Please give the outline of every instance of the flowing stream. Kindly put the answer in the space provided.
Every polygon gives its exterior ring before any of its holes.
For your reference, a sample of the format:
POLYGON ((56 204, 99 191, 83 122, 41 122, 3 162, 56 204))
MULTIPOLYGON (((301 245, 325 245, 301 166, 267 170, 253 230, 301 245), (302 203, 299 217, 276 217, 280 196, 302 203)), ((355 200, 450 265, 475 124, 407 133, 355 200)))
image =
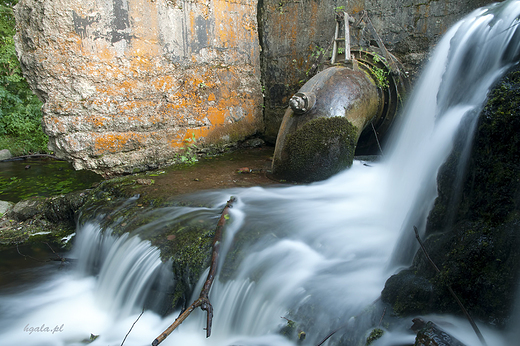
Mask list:
MULTIPOLYGON (((359 345, 369 329, 378 325, 382 312, 378 299, 388 277, 410 262, 417 248, 413 240, 413 224, 423 230, 426 217, 436 196, 436 173, 451 150, 453 138, 462 120, 471 129, 492 82, 517 60, 520 52, 518 22, 520 1, 507 1, 474 12, 450 29, 439 43, 414 92, 382 160, 378 162, 355 161, 353 167, 325 181, 303 186, 239 189, 207 192, 194 196, 212 204, 211 208, 174 207, 151 211, 155 216, 154 220, 141 228, 145 231, 163 223, 173 222, 180 217, 207 218, 216 222, 225 203, 232 195, 236 197, 222 247, 224 255, 229 250, 234 234, 249 234, 256 240, 242 250, 247 254, 228 281, 215 280, 210 296, 215 311, 211 338, 205 338, 205 314, 197 310, 160 345, 248 345, 253 346, 316 345, 333 331, 339 329, 324 345, 359 345), (280 331, 288 325, 289 318, 307 335, 301 343, 281 335, 280 331)), ((0 344, 5 345, 83 345, 91 334, 100 336, 90 345, 120 345, 144 306, 148 306, 128 336, 124 345, 148 345, 174 320, 178 312, 164 317, 159 313, 173 279, 168 269, 172 263, 162 263, 158 251, 147 242, 128 235, 117 238, 107 229, 103 232, 96 220, 86 220, 77 230, 78 238, 71 256, 79 258, 73 269, 39 268, 43 278, 36 284, 27 284, 1 293, 0 300, 0 344)), ((466 321, 449 316, 427 316, 441 324, 467 345, 479 345, 478 340, 466 321)), ((415 336, 408 330, 411 324, 398 323, 373 345, 394 345, 413 344, 415 336)), ((512 345, 505 332, 500 332, 481 326, 489 345, 512 345)), ((205 278, 205 273, 193 291, 196 297, 205 278)))

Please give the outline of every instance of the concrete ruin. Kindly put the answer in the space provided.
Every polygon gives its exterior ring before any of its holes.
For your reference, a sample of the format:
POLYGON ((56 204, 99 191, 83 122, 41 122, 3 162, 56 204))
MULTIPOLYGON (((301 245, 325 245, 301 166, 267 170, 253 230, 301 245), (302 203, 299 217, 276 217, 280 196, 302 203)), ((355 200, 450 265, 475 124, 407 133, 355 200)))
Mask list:
POLYGON ((267 141, 274 143, 289 99, 321 66, 334 34, 335 14, 338 10, 350 12, 353 19, 352 44, 362 46, 375 45, 363 19, 368 17, 390 52, 399 58, 412 77, 426 57, 430 48, 452 23, 471 10, 491 1, 450 0, 424 1, 412 0, 386 1, 364 0, 351 1, 315 0, 288 1, 260 0, 96 0, 87 2, 76 0, 20 0, 15 9, 17 24, 16 47, 23 70, 32 88, 43 102, 43 128, 50 138, 49 147, 55 154, 72 162, 77 169, 89 169, 105 175, 128 173, 161 167, 175 162, 191 139, 206 147, 235 143, 258 133, 267 141))

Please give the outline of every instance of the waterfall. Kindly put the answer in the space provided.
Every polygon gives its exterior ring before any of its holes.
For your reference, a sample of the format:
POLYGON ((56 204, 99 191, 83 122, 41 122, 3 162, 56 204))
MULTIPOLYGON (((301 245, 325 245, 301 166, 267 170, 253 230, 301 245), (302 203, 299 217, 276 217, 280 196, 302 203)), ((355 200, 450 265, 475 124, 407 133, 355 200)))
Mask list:
POLYGON ((172 280, 170 271, 171 263, 162 263, 159 250, 151 246, 148 241, 143 241, 126 233, 119 237, 112 235, 111 229, 102 234, 98 225, 88 223, 83 225, 79 236, 77 249, 79 261, 77 271, 77 275, 96 274, 98 278, 96 285, 96 303, 116 318, 129 315, 133 312, 139 311, 146 306, 148 308, 157 308, 160 303, 164 303, 164 299, 156 295, 155 299, 147 296, 152 286, 157 285, 165 290, 172 280))
MULTIPOLYGON (((127 235, 117 237, 94 222, 86 222, 78 232, 78 241, 74 253, 80 258, 75 270, 55 273, 37 286, 1 296, 0 339, 5 345, 79 345, 92 333, 101 335, 91 345, 119 345, 146 302, 154 306, 153 298, 164 299, 166 290, 160 283, 171 281, 156 249, 132 235, 146 232, 179 218, 202 212, 218 219, 218 211, 232 195, 237 197, 223 241, 223 256, 234 247, 233 238, 245 239, 240 253, 244 256, 236 263, 221 262, 220 273, 233 268, 230 276, 215 280, 210 295, 214 308, 212 337, 205 339, 205 315, 197 310, 173 333, 164 341, 162 345, 297 345, 295 334, 301 330, 307 335, 302 345, 315 345, 332 331, 338 330, 327 345, 358 345, 366 336, 365 331, 377 324, 383 313, 377 302, 385 282, 398 266, 407 264, 417 249, 410 236, 413 224, 422 229, 436 195, 436 174, 449 154, 462 121, 470 130, 492 84, 504 71, 518 60, 520 1, 508 1, 475 11, 449 30, 437 46, 396 129, 382 162, 355 161, 351 168, 325 181, 303 186, 237 189, 202 193, 195 197, 211 202, 214 208, 173 207, 155 211, 156 219, 127 235), (58 329, 55 333, 31 332, 27 328, 43 324, 58 329), (287 331, 288 320, 294 321, 296 328, 288 338, 280 332, 287 331)), ((126 346, 150 344, 175 318, 178 312, 164 317, 149 308, 139 319, 126 342, 126 346)), ((404 327, 397 326, 374 345, 412 344, 415 337, 404 327)), ((466 322, 445 315, 441 318, 453 324, 452 333, 468 345, 478 343, 466 322)), ((481 328, 491 345, 507 345, 500 331, 481 328)), ((203 274, 193 292, 196 297, 205 278, 203 274)))
MULTIPOLYGON (((3 312, 13 313, 14 321, 4 320, 2 326, 2 345, 15 345, 20 344, 40 346, 49 345, 76 345, 89 340, 90 335, 104 334, 110 337, 112 328, 118 326, 114 321, 122 320, 126 322, 144 309, 159 309, 161 305, 168 304, 166 291, 172 283, 171 263, 162 263, 158 250, 149 243, 127 233, 119 237, 114 236, 109 228, 104 232, 98 224, 88 222, 77 230, 79 234, 75 248, 71 256, 78 256, 78 262, 74 271, 62 267, 63 272, 54 273, 50 272, 46 282, 21 294, 13 294, 0 299, 3 312)), ((122 330, 117 332, 117 339, 122 330)))
POLYGON ((395 187, 394 192, 396 200, 395 222, 402 220, 403 235, 400 246, 394 255, 394 264, 409 264, 417 247, 412 230, 414 225, 423 231, 427 216, 437 195, 436 178, 439 168, 446 160, 451 151, 455 134, 467 136, 467 140, 459 170, 460 175, 464 170, 464 164, 467 160, 478 116, 492 84, 510 67, 518 62, 520 51, 520 40, 519 19, 520 5, 518 1, 504 1, 475 11, 450 29, 438 44, 414 91, 391 141, 387 163, 390 167, 389 179, 395 187), (464 121, 464 130, 458 127, 464 121))

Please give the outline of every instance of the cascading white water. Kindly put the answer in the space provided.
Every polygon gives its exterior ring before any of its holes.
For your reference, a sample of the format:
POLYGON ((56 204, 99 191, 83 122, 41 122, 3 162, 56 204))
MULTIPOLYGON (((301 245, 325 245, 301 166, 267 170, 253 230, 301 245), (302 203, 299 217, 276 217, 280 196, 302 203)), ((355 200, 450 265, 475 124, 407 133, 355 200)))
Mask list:
POLYGON ((145 307, 155 307, 160 303, 164 303, 163 297, 150 295, 150 290, 153 284, 156 291, 165 291, 171 283, 172 277, 170 269, 172 263, 162 263, 159 251, 137 237, 131 237, 127 234, 120 237, 113 236, 109 229, 103 234, 99 225, 88 223, 78 229, 80 233, 75 252, 80 256, 75 270, 71 271, 64 268, 58 273, 50 271, 44 283, 21 293, 10 294, 0 298, 2 312, 17 318, 5 318, 1 323, 2 345, 71 345, 84 344, 91 334, 105 336, 101 339, 112 341, 111 336, 118 340, 121 329, 117 329, 117 320, 126 321, 145 307))
MULTIPOLYGON (((406 241, 414 225, 422 226, 436 195, 436 173, 451 150, 453 138, 462 119, 477 115, 492 82, 519 58, 518 27, 520 1, 507 1, 475 12, 451 29, 439 44, 413 95, 383 162, 377 163, 355 162, 352 168, 323 182, 302 186, 215 191, 198 197, 212 201, 216 208, 204 210, 218 217, 218 210, 232 194, 239 199, 231 212, 231 222, 226 231, 224 251, 230 248, 232 235, 263 232, 263 236, 243 251, 247 254, 232 279, 225 282, 215 281, 210 296, 215 312, 212 337, 205 339, 203 312, 196 311, 164 341, 163 345, 297 345, 296 341, 280 335, 279 330, 288 323, 283 317, 294 320, 306 333, 305 345, 315 345, 333 330, 344 327, 328 341, 328 345, 343 344, 362 338, 355 334, 356 328, 362 332, 378 323, 366 309, 378 298, 386 280, 398 265, 407 264, 415 251, 413 244, 406 241)), ((102 267, 99 277, 60 273, 34 288, 16 294, 4 295, 0 300, 0 308, 6 317, 2 318, 1 343, 7 345, 78 345, 92 333, 102 335, 91 345, 119 345, 138 315, 142 301, 137 300, 138 294, 125 292, 126 285, 144 288, 145 277, 159 266, 157 251, 136 239, 102 237, 89 231, 89 223, 77 232, 85 238, 79 242, 80 271, 87 274, 90 267, 102 267), (63 325, 63 330, 54 333, 28 332, 26 326, 36 327, 43 323, 51 327, 63 325), (101 245, 101 252, 80 251, 89 247, 88 243, 101 245), (127 273, 117 279, 113 266, 127 273), (99 298, 99 294, 110 296, 108 301, 99 298)), ((163 318, 147 310, 126 339, 125 345, 149 345, 175 318, 175 314, 163 318)), ((402 328, 386 333, 375 345, 412 344, 415 337, 402 328)), ((455 326, 451 332, 470 346, 479 343, 466 322, 449 317, 437 317, 447 319, 455 326)), ((179 207, 166 210, 149 227, 185 215, 200 208, 179 207)), ((490 345, 507 345, 500 333, 482 328, 490 345)))

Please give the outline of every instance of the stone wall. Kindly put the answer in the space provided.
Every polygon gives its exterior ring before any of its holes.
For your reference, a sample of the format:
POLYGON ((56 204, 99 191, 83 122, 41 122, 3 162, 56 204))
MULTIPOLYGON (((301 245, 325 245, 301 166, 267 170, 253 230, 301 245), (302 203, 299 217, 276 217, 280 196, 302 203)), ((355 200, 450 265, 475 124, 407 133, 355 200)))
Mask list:
POLYGON ((327 61, 331 46, 335 25, 335 12, 344 10, 352 15, 351 38, 354 45, 377 45, 366 23, 368 17, 390 52, 402 61, 412 80, 431 48, 452 24, 473 9, 490 2, 486 0, 232 0, 21 0, 15 9, 19 32, 15 39, 23 69, 32 87, 44 102, 44 130, 50 137, 50 147, 57 155, 72 161, 77 169, 88 169, 107 174, 149 169, 172 163, 186 144, 186 140, 195 137, 198 144, 205 145, 233 142, 259 132, 270 142, 274 143, 289 98, 327 61))
POLYGON ((207 145, 237 141, 261 129, 261 93, 256 8, 255 0, 101 0, 91 1, 69 0, 21 0, 16 7, 17 30, 16 43, 23 70, 31 86, 44 102, 43 126, 50 139, 49 147, 59 156, 72 160, 76 169, 88 169, 105 174, 129 172, 157 167, 174 161, 188 139, 196 138, 198 143, 207 145))

